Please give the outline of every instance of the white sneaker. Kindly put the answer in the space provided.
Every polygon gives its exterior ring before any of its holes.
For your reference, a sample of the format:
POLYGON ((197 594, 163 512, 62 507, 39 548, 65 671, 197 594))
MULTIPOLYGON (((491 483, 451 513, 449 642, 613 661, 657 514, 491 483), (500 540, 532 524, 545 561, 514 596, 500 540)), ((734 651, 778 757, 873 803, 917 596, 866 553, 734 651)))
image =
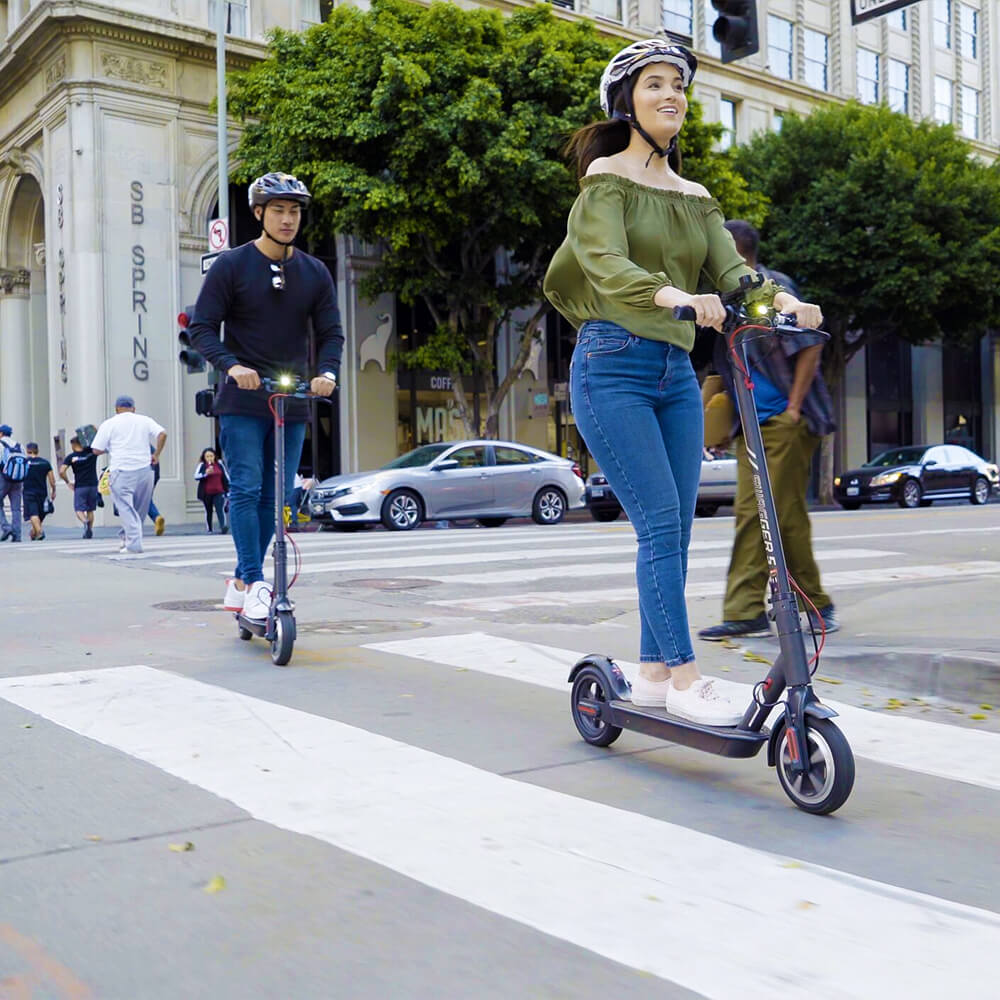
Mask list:
POLYGON ((679 690, 672 685, 667 689, 665 703, 666 709, 669 713, 702 725, 725 727, 738 725, 744 714, 747 705, 738 700, 740 696, 736 691, 731 692, 722 686, 720 682, 713 678, 702 677, 694 681, 686 690, 679 690))
POLYGON ((631 689, 631 700, 634 705, 642 707, 652 707, 663 708, 669 687, 671 682, 669 677, 661 681, 655 681, 645 678, 641 674, 636 677, 631 689))
POLYGON ((245 598, 242 613, 244 617, 252 621, 265 621, 269 613, 271 602, 271 586, 265 581, 258 581, 246 587, 245 598))
POLYGON ((245 606, 246 590, 237 588, 235 579, 227 579, 227 583, 223 606, 225 611, 236 612, 242 612, 245 606))

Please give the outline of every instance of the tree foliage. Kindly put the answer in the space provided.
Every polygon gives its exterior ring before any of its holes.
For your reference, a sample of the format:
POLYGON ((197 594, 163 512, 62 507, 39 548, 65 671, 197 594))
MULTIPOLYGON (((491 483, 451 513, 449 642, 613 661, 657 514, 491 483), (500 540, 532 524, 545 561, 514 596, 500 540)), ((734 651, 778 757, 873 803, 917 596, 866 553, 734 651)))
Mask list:
MULTIPOLYGON (((459 414, 473 433, 462 377, 477 372, 486 390, 486 434, 495 435, 499 406, 523 366, 546 310, 540 284, 551 255, 565 234, 565 221, 578 187, 560 150, 573 130, 600 116, 596 87, 607 60, 623 43, 600 37, 591 22, 560 19, 546 3, 504 17, 497 11, 436 2, 428 7, 403 0, 374 0, 368 12, 349 6, 336 7, 328 21, 301 34, 277 30, 270 37, 270 57, 230 80, 230 109, 247 122, 238 154, 245 177, 280 168, 305 179, 314 193, 313 227, 355 235, 382 248, 379 264, 363 279, 363 294, 397 293, 408 304, 421 298, 434 318, 437 330, 424 347, 400 355, 403 363, 450 370, 459 414), (534 310, 523 330, 519 354, 499 385, 494 369, 496 337, 513 309, 534 310), (515 266, 498 282, 498 256, 511 253, 515 266)), ((763 202, 750 197, 728 160, 711 152, 720 127, 704 125, 694 104, 682 138, 686 174, 717 191, 735 212, 759 216, 763 202)))
POLYGON ((833 381, 840 381, 846 363, 864 344, 891 333, 913 344, 939 340, 970 345, 1000 320, 1000 169, 982 164, 951 126, 914 121, 883 106, 851 104, 818 109, 806 118, 785 117, 780 133, 762 134, 736 152, 737 165, 753 188, 766 195, 771 206, 762 234, 761 262, 784 271, 801 282, 808 297, 822 305, 832 340, 825 365, 833 381))

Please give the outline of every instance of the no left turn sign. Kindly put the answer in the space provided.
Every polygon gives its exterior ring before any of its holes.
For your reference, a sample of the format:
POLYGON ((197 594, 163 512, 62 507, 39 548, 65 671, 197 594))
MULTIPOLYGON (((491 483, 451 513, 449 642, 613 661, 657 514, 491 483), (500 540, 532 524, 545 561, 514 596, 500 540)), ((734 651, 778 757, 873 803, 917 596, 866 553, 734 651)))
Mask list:
POLYGON ((208 238, 211 251, 220 251, 228 248, 229 240, 228 220, 219 218, 213 220, 210 224, 208 238))

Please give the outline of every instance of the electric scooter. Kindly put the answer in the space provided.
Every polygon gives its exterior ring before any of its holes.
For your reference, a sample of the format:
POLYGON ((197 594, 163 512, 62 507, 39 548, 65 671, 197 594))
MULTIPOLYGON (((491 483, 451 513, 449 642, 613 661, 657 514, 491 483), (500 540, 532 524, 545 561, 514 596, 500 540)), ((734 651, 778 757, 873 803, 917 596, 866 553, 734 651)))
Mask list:
POLYGON ((297 633, 293 602, 289 598, 287 547, 290 540, 286 538, 284 515, 285 497, 284 470, 285 457, 284 438, 285 401, 290 398, 313 399, 308 382, 297 380, 291 376, 283 376, 277 379, 261 378, 261 386, 271 393, 269 404, 274 417, 275 449, 275 532, 273 550, 274 575, 270 608, 266 621, 251 620, 239 613, 235 614, 239 638, 247 641, 256 635, 270 642, 272 660, 275 665, 284 666, 290 661, 297 633))
MULTIPOLYGON (((635 706, 631 701, 631 687, 620 667, 606 655, 587 654, 570 671, 572 717, 580 734, 590 745, 608 747, 627 729, 730 758, 753 758, 766 744, 768 766, 776 766, 780 785, 795 805, 808 813, 829 814, 845 803, 852 789, 856 770, 850 744, 832 720, 838 713, 820 702, 811 685, 822 644, 808 660, 795 592, 787 570, 746 357, 745 343, 748 332, 760 337, 813 333, 819 338, 829 339, 822 331, 804 331, 794 325, 794 316, 782 316, 762 306, 759 315, 751 313, 745 303, 745 294, 764 280, 746 275, 737 291, 720 296, 727 311, 723 330, 735 369, 734 378, 769 572, 770 616, 775 622, 781 650, 765 679, 754 686, 752 700, 736 727, 710 727, 670 715, 664 709, 635 706), (771 730, 764 724, 776 707, 779 715, 771 730)), ((692 307, 676 307, 673 315, 680 320, 694 320, 692 307)))

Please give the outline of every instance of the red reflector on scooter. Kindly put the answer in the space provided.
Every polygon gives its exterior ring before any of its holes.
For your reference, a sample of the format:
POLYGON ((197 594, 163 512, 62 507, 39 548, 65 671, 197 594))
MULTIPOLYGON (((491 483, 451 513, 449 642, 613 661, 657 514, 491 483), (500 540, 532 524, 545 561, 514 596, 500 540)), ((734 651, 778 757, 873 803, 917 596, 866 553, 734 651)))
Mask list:
POLYGON ((578 711, 591 716, 597 716, 597 711, 593 707, 581 704, 578 703, 577 707, 578 711))
POLYGON ((786 728, 785 737, 786 743, 791 761, 798 762, 800 758, 797 743, 797 738, 793 728, 786 728))

